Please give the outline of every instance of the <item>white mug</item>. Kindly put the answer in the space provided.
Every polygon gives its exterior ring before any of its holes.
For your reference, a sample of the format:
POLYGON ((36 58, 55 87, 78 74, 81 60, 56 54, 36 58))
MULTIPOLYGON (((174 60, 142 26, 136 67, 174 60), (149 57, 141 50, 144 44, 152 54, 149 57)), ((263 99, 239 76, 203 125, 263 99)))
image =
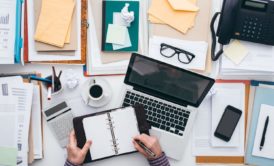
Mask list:
POLYGON ((104 96, 104 90, 102 86, 98 84, 94 83, 96 84, 91 84, 88 89, 88 94, 90 99, 94 101, 96 101, 101 100, 104 96))

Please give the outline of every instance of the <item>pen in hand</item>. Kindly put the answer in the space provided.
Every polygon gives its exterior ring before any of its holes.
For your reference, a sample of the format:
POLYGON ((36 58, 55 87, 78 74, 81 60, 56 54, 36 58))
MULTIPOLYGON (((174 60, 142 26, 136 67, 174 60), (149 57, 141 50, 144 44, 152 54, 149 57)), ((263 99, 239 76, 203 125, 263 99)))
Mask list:
POLYGON ((266 118, 264 127, 261 139, 260 146, 260 152, 262 150, 265 142, 265 138, 268 126, 269 120, 269 116, 266 117, 268 118, 266 118))
POLYGON ((156 156, 157 155, 153 152, 146 146, 140 141, 139 140, 135 140, 138 145, 143 149, 144 149, 144 150, 150 157, 155 158, 156 156))

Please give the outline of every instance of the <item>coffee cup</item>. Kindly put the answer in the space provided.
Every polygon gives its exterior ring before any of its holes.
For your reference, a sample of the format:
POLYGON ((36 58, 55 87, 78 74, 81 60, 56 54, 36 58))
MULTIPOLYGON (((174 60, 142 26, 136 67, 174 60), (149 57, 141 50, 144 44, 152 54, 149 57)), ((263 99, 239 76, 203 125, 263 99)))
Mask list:
POLYGON ((94 101, 96 101, 101 100, 104 96, 104 91, 102 86, 98 84, 94 84, 90 85, 88 93, 89 94, 89 98, 94 101))

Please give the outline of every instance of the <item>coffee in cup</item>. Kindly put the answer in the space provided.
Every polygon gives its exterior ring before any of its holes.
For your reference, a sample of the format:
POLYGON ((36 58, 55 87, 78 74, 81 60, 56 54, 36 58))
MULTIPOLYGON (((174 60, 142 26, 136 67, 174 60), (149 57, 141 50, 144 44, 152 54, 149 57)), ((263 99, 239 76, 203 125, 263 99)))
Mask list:
POLYGON ((103 89, 100 85, 96 84, 94 84, 90 86, 89 91, 89 95, 92 100, 100 100, 103 96, 103 89))

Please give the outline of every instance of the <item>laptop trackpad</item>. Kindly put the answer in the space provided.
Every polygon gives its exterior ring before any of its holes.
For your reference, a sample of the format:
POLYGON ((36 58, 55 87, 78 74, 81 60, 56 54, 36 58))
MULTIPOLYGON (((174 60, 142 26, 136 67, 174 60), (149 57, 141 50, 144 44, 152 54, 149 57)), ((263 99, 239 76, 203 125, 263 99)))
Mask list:
POLYGON ((153 130, 150 130, 150 135, 158 138, 163 151, 165 152, 167 156, 177 160, 179 160, 182 158, 182 154, 184 150, 184 148, 182 138, 174 136, 174 135, 155 130, 151 129, 153 130))
POLYGON ((154 136, 158 138, 159 141, 162 135, 162 133, 156 130, 151 129, 150 131, 149 131, 151 136, 154 136))

